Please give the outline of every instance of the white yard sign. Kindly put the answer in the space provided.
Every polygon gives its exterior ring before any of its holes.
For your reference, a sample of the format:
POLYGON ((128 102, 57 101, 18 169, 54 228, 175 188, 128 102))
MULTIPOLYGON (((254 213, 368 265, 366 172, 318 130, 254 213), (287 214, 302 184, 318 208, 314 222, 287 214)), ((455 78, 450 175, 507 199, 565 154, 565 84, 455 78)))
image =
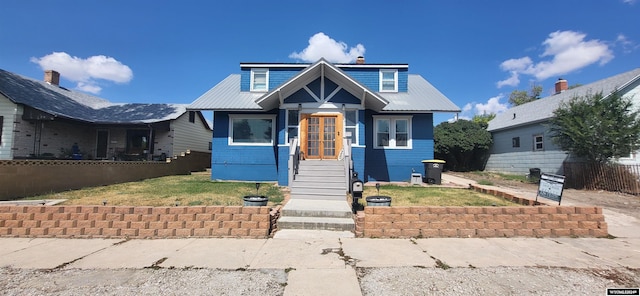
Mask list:
MULTIPOLYGON (((539 187, 537 195, 542 197, 556 201, 560 204, 564 185, 565 176, 549 174, 542 174, 540 180, 539 187)), ((537 202, 537 196, 536 200, 537 202)))

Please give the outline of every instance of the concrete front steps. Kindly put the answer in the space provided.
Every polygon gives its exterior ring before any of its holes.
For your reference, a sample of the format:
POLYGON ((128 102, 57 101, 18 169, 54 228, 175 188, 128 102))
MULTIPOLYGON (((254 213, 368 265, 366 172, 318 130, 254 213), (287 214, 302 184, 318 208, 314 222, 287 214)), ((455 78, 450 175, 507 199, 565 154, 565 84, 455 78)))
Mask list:
POLYGON ((299 172, 290 186, 292 199, 311 199, 334 200, 341 201, 346 200, 346 188, 344 167, 342 161, 326 160, 308 160, 300 162, 299 172))
POLYGON ((354 231, 355 225, 352 215, 351 209, 346 201, 320 200, 290 199, 282 209, 281 216, 277 222, 279 231, 287 229, 325 230, 338 231, 354 231))
POLYGON ((347 189, 344 169, 342 161, 322 160, 308 160, 300 162, 299 173, 290 187, 291 191, 291 198, 283 208, 278 223, 278 230, 321 230, 354 232, 355 225, 352 215, 351 209, 346 200, 347 189))

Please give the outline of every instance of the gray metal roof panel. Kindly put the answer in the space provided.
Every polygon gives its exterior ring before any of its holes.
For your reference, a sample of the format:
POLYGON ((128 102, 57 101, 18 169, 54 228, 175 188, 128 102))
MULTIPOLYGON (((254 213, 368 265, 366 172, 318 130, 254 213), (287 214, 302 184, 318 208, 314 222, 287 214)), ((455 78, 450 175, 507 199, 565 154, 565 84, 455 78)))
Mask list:
MULTIPOLYGON (((426 80, 419 75, 410 74, 408 80, 409 85, 408 92, 398 93, 391 93, 371 92, 381 98, 387 100, 388 104, 381 111, 405 111, 438 112, 460 112, 460 108, 458 107, 426 80)), ((240 91, 240 74, 232 74, 195 100, 193 103, 188 106, 188 109, 205 110, 261 110, 263 109, 255 102, 265 95, 265 93, 260 93, 244 92, 240 91)), ((345 83, 343 80, 338 83, 345 83)), ((271 92, 266 94, 270 96, 271 92)))
POLYGON ((552 117, 554 111, 564 102, 576 97, 583 96, 592 93, 602 92, 603 94, 608 95, 617 89, 621 90, 630 83, 636 80, 640 79, 640 67, 636 69, 571 89, 531 102, 510 108, 506 111, 496 115, 494 119, 489 122, 488 127, 489 132, 504 129, 545 121, 552 117))
POLYGON ((389 104, 382 111, 400 111, 445 112, 460 112, 460 108, 456 105, 420 75, 414 74, 408 74, 408 91, 395 93, 379 92, 378 94, 388 100, 389 104))
POLYGON ((15 103, 26 105, 31 107, 56 116, 93 123, 150 123, 174 119, 186 112, 186 105, 176 104, 117 104, 98 97, 67 89, 62 87, 26 77, 0 69, 0 91, 15 103))
POLYGON ((240 89, 240 74, 232 74, 206 92, 189 105, 187 109, 204 110, 263 110, 255 101, 265 93, 243 92, 240 89))

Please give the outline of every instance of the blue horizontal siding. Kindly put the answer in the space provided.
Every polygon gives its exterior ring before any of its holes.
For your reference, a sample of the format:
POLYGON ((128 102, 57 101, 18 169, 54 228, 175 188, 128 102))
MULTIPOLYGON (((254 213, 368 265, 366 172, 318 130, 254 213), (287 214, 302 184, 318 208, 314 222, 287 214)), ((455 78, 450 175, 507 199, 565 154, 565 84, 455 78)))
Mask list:
MULTIPOLYGON (((345 68, 343 70, 346 74, 373 91, 379 91, 379 73, 380 69, 376 68, 345 68)), ((294 76, 300 73, 306 67, 294 68, 269 68, 269 90, 274 88, 289 80, 294 76)), ((408 68, 398 69, 398 92, 407 92, 408 86, 408 68)), ((241 91, 250 91, 251 68, 244 66, 241 70, 241 91)), ((325 82, 325 95, 331 93, 337 86, 335 83, 327 79, 325 82)), ((319 79, 309 84, 309 86, 318 97, 320 93, 319 89, 320 85, 319 79)))
MULTIPOLYGON (((304 69, 304 66, 299 68, 282 68, 284 69, 276 68, 269 68, 269 90, 274 88, 287 81, 304 69)), ((241 82, 240 86, 242 91, 250 91, 251 72, 251 68, 247 67, 243 67, 241 70, 241 82)))
POLYGON ((212 144, 212 157, 211 176, 212 180, 229 180, 252 181, 276 181, 278 178, 276 161, 278 152, 275 146, 228 146, 229 126, 229 112, 224 112, 216 111, 214 114, 214 130, 212 144))
POLYGON ((379 69, 371 68, 349 68, 347 69, 343 69, 345 73, 360 83, 364 85, 368 88, 373 91, 379 91, 379 69))
MULTIPOLYGON (((365 181, 409 181, 412 172, 424 173, 424 167, 422 160, 433 158, 433 118, 432 114, 414 114, 412 117, 412 149, 374 149, 373 136, 373 112, 367 110, 366 123, 366 147, 365 170, 365 181)), ((399 117, 403 114, 397 114, 399 117)))

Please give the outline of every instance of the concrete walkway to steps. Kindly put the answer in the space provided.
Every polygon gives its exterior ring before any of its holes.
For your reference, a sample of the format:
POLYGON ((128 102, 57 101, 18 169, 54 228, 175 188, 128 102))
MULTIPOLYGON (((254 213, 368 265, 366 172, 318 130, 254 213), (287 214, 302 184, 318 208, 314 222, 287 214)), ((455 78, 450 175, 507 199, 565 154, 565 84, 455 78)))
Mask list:
MULTIPOLYGON (((413 267, 436 268, 436 264, 445 264, 453 268, 511 267, 619 268, 640 268, 640 239, 550 238, 543 239, 529 238, 490 238, 370 239, 342 237, 342 233, 326 231, 286 230, 269 239, 206 239, 202 238, 138 240, 96 239, 0 238, 0 267, 10 267, 20 269, 41 269, 57 271, 86 270, 140 270, 147 268, 190 270, 195 268, 218 269, 234 271, 273 269, 286 271, 286 285, 283 295, 362 295, 355 267, 413 267)), ((91 279, 91 281, 122 281, 124 285, 127 278, 91 279)), ((69 284, 86 285, 80 279, 69 284)), ((233 287, 233 281, 224 284, 233 287)))

